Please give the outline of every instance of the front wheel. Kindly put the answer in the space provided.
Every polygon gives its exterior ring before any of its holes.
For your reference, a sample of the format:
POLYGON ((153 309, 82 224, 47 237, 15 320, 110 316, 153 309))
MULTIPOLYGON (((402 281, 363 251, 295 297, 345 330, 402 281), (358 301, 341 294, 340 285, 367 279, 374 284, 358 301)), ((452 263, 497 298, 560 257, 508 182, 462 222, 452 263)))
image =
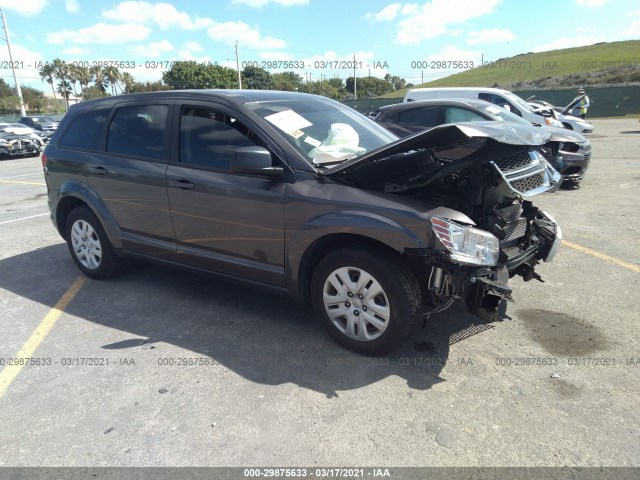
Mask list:
POLYGON ((401 345, 415 332, 419 321, 420 288, 414 274, 395 257, 384 252, 373 250, 342 249, 331 253, 321 260, 315 270, 311 286, 312 304, 317 317, 325 329, 338 343, 356 352, 369 355, 385 354, 401 345))
POLYGON ((121 261, 115 254, 100 222, 93 212, 86 206, 75 208, 69 215, 66 225, 66 238, 69 250, 74 261, 80 270, 89 277, 97 279, 105 279, 115 276, 119 269, 121 261))

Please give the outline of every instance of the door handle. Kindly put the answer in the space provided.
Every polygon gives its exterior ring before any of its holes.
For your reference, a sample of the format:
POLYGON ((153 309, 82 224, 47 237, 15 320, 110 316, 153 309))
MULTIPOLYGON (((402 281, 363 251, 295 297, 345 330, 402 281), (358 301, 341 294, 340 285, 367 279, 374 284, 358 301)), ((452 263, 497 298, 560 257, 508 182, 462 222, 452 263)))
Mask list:
POLYGON ((169 186, 184 189, 186 190, 195 188, 195 185, 187 180, 181 179, 183 180, 173 180, 169 181, 169 186))
POLYGON ((108 173, 108 171, 105 167, 101 166, 90 166, 89 168, 90 172, 95 173, 99 175, 104 175, 108 173))

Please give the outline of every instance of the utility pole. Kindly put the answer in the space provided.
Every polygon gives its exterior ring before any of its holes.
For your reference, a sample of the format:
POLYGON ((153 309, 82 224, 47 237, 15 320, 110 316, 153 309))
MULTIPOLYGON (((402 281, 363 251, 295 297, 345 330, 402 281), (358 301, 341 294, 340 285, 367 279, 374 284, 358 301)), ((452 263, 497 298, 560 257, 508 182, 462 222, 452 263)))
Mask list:
POLYGON ((356 71, 356 58, 355 53, 354 51, 353 62, 354 68, 353 66, 354 74, 354 100, 357 100, 357 90, 356 71))
POLYGON ((239 63, 238 44, 237 40, 235 44, 236 62, 237 66, 238 84, 238 89, 242 89, 241 78, 240 68, 239 63))
POLYGON ((5 33, 6 38, 4 40, 6 41, 8 49, 10 62, 11 66, 16 87, 16 93, 19 98, 20 104, 21 116, 26 116, 26 112, 24 102, 22 95, 20 84, 16 73, 15 66, 13 62, 11 48, 9 31, 7 25, 5 15, 0 7, 0 14, 2 17, 3 22, 3 26, 5 33))

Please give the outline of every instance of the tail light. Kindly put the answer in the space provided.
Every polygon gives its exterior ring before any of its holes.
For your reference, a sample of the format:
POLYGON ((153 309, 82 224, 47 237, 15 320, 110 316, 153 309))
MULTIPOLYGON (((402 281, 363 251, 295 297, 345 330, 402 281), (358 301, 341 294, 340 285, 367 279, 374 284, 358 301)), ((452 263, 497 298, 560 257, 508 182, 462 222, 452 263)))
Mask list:
POLYGON ((44 153, 42 153, 41 156, 41 160, 43 168, 46 168, 47 158, 46 154, 44 153))

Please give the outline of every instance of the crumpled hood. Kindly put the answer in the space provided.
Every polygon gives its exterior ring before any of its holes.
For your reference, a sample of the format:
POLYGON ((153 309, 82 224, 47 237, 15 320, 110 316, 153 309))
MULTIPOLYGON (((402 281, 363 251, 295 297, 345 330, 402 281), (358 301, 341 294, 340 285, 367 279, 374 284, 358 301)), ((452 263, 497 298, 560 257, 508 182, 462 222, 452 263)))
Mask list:
POLYGON ((483 122, 448 124, 435 127, 386 145, 359 157, 353 158, 322 172, 326 176, 347 172, 395 155, 421 149, 437 149, 445 147, 466 144, 469 149, 480 149, 485 142, 476 142, 473 146, 469 145, 469 141, 476 140, 490 139, 501 144, 538 146, 547 143, 552 135, 549 131, 531 126, 509 123, 487 121, 483 122))
POLYGON ((540 128, 542 128, 547 131, 551 134, 550 141, 565 142, 572 142, 580 144, 588 141, 583 135, 576 131, 565 128, 549 126, 544 126, 540 128))

